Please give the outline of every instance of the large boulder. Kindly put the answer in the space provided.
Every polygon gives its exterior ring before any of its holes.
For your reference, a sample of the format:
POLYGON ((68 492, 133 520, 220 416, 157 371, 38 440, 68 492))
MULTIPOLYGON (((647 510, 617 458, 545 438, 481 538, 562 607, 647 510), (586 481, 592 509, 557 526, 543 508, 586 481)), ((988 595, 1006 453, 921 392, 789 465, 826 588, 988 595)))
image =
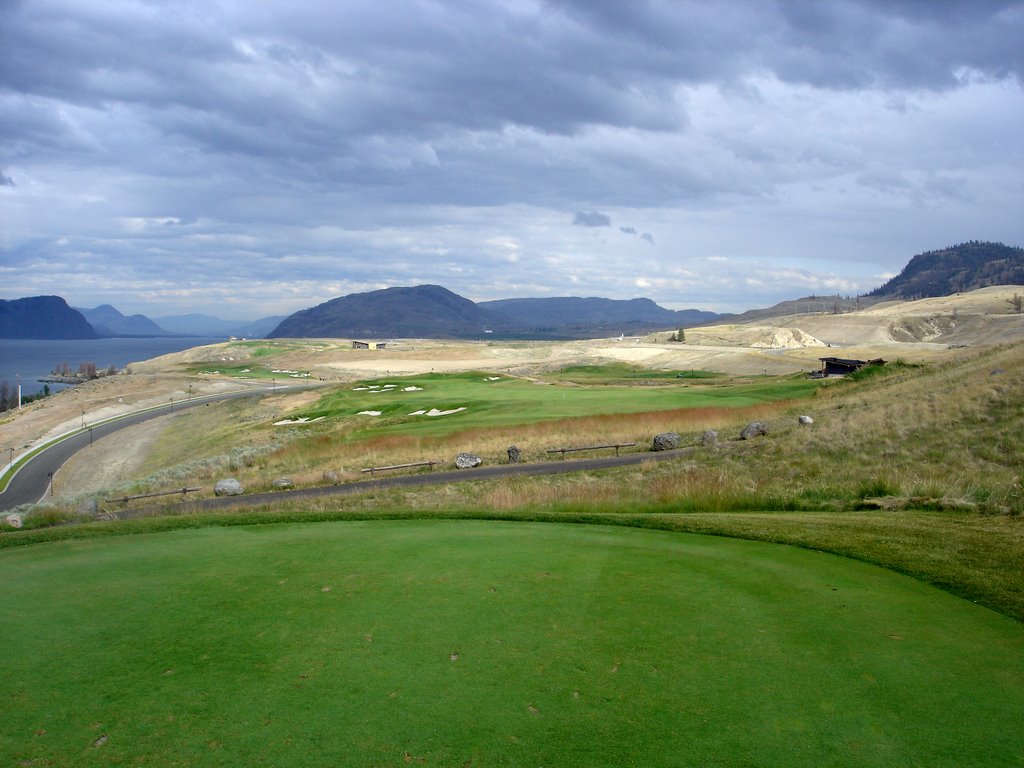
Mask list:
POLYGON ((276 490, 285 490, 294 488, 294 482, 290 478, 284 477, 286 478, 279 478, 272 481, 272 487, 276 490))
POLYGON ((226 478, 217 481, 214 488, 214 492, 216 496, 232 496, 241 495, 245 492, 240 482, 234 478, 226 478))
POLYGON ((467 469, 476 467, 482 465, 482 459, 477 455, 465 452, 460 452, 455 459, 455 464, 458 469, 467 469))
POLYGON ((322 478, 325 483, 328 483, 333 485, 339 483, 339 477, 337 472, 333 470, 327 470, 322 473, 322 478))
POLYGON ((679 448, 681 442, 681 438, 679 434, 674 432, 669 432, 656 435, 653 439, 652 450, 657 451, 673 450, 679 448))
POLYGON ((717 447, 718 439, 719 436, 717 431, 709 429, 704 432, 699 443, 703 446, 713 448, 717 447))
POLYGON ((740 439, 747 440, 760 436, 768 435, 768 427, 761 421, 752 421, 745 427, 743 429, 740 434, 740 439))
POLYGON ((517 446, 513 445, 507 449, 508 460, 510 464, 515 464, 520 463, 521 459, 521 451, 517 446))
POLYGON ((19 529, 23 527, 23 516, 18 513, 13 513, 5 516, 5 521, 8 526, 19 529))
POLYGON ((814 421, 812 417, 807 415, 802 415, 798 417, 798 423, 802 426, 808 426, 813 425, 814 421))

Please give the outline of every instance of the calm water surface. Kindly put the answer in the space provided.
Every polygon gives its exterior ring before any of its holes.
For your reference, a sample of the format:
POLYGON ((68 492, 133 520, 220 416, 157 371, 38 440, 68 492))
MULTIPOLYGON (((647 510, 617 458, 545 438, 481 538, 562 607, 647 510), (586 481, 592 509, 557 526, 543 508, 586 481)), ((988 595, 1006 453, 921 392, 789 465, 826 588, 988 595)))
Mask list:
MULTIPOLYGON (((88 340, 40 340, 0 339, 0 380, 15 385, 20 381, 24 395, 41 391, 44 385, 37 380, 51 375, 54 368, 66 362, 72 370, 77 371, 79 364, 85 362, 95 363, 99 371, 113 366, 119 369, 131 363, 190 348, 224 341, 224 338, 173 337, 152 338, 108 338, 88 340)), ((61 389, 61 385, 50 384, 51 391, 61 389)))

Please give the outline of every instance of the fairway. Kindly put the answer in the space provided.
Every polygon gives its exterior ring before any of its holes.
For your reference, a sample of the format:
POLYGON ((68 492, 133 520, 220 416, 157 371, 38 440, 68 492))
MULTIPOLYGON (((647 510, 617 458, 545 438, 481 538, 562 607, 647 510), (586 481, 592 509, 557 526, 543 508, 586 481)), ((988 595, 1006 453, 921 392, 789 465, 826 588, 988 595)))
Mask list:
POLYGON ((3 583, 0 678, 4 707, 0 760, 5 765, 375 766, 382 765, 946 766, 1021 765, 1024 760, 1024 626, 892 572, 849 560, 777 545, 641 530, 547 524, 439 521, 395 521, 217 528, 23 547, 0 552, 3 583))
POLYGON ((407 434, 436 435, 458 429, 520 425, 565 418, 703 408, 739 408, 812 396, 819 383, 802 376, 694 385, 676 383, 675 376, 657 386, 612 386, 605 384, 560 386, 545 382, 495 376, 482 373, 436 374, 359 382, 324 394, 315 404, 294 416, 310 419, 358 417, 367 429, 407 434), (432 408, 442 416, 426 415, 432 408))

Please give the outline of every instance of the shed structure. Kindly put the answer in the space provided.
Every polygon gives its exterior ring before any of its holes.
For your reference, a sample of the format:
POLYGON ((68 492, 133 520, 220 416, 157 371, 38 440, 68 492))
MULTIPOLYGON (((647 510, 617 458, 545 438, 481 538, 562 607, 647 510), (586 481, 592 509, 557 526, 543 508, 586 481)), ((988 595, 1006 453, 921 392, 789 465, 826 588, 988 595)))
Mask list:
POLYGON ((848 359, 833 357, 818 358, 821 363, 820 376, 840 376, 852 373, 868 365, 884 365, 886 361, 881 358, 877 358, 869 360, 848 359))

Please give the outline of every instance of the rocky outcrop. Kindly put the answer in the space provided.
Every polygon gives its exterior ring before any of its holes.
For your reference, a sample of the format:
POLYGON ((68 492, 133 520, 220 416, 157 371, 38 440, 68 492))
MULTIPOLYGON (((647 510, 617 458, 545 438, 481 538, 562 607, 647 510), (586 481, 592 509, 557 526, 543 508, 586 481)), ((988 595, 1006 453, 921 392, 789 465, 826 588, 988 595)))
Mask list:
POLYGON ((476 467, 482 465, 482 459, 477 455, 471 453, 463 452, 458 454, 455 460, 455 464, 458 469, 467 469, 476 467))
POLYGON ((668 432, 657 435, 653 438, 652 451, 661 451, 678 449, 681 443, 681 438, 679 434, 675 432, 668 432))
POLYGON ((216 496, 235 496, 244 494, 244 490, 240 482, 234 478, 226 478, 217 481, 214 488, 214 492, 216 496))
POLYGON ((740 433, 740 439, 745 440, 752 439, 756 437, 763 436, 768 434, 768 429, 764 422, 760 421, 751 421, 740 433))

